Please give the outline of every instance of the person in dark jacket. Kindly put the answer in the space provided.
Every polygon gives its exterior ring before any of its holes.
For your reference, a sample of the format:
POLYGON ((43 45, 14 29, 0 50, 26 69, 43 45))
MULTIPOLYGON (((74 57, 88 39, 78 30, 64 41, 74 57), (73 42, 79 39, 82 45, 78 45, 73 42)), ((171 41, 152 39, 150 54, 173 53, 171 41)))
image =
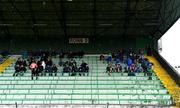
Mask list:
POLYGON ((40 73, 41 75, 44 69, 41 62, 39 63, 37 63, 37 70, 36 70, 39 76, 40 73))
POLYGON ((13 75, 14 76, 18 76, 19 72, 20 72, 20 68, 19 64, 16 64, 14 67, 15 71, 13 75))
POLYGON ((55 76, 57 76, 57 71, 58 69, 55 64, 53 64, 52 69, 51 77, 53 72, 54 74, 55 72, 55 76))
POLYGON ((63 69, 63 71, 62 76, 63 74, 64 73, 69 73, 70 76, 71 68, 67 65, 65 65, 63 69))

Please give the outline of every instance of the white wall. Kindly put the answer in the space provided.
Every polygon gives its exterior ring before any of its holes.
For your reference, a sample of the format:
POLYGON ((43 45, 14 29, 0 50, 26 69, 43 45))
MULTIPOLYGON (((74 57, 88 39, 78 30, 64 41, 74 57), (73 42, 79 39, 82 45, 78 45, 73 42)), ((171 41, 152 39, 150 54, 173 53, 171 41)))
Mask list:
MULTIPOLYGON (((175 68, 175 66, 179 66, 180 67, 180 17, 177 22, 165 33, 161 39, 162 44, 157 46, 161 46, 162 47, 162 51, 160 52, 159 52, 161 56, 166 59, 166 61, 170 62, 168 63, 172 65, 173 68, 177 70, 179 75, 180 75, 180 68, 179 69, 175 68)), ((160 44, 159 42, 158 44, 160 44)), ((160 43, 160 40, 159 41, 160 43)))

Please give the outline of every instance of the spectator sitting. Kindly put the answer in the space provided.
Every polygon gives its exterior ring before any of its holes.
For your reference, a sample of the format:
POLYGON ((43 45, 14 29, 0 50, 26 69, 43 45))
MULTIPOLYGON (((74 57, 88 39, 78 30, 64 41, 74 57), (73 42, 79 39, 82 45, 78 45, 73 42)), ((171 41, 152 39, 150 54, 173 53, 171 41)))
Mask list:
POLYGON ((26 67, 22 64, 23 65, 19 65, 20 69, 20 73, 22 77, 25 71, 26 73, 26 67))
POLYGON ((142 67, 145 73, 147 73, 147 70, 148 66, 150 63, 147 58, 145 58, 141 60, 142 64, 142 67))
MULTIPOLYGON (((153 72, 153 63, 150 62, 147 67, 147 76, 151 77, 153 72)), ((150 77, 149 79, 151 79, 150 77)))
POLYGON ((72 68, 71 72, 78 72, 78 69, 76 65, 73 65, 72 68))
POLYGON ((47 70, 46 66, 45 61, 41 61, 40 65, 41 67, 41 73, 40 71, 41 75, 42 77, 44 75, 45 77, 47 70))
POLYGON ((28 70, 26 69, 27 65, 26 60, 22 59, 21 60, 20 67, 21 75, 22 75, 28 70))
POLYGON ((43 74, 46 76, 46 73, 49 73, 49 76, 51 76, 52 68, 50 65, 46 65, 45 72, 47 72, 43 74))
POLYGON ((18 59, 15 64, 16 65, 21 65, 21 58, 18 58, 18 59))
POLYGON ((45 53, 43 53, 41 57, 40 61, 44 61, 47 62, 48 61, 47 57, 45 53))
MULTIPOLYGON (((42 62, 41 64, 39 64, 36 71, 38 74, 39 76, 39 74, 43 72, 44 68, 43 70, 42 62)), ((41 75, 42 75, 43 74, 41 74, 41 75)))
POLYGON ((151 62, 149 62, 148 67, 153 70, 154 66, 155 65, 151 62))
POLYGON ((77 66, 77 64, 75 60, 73 60, 73 65, 76 66, 77 66))
MULTIPOLYGON (((54 63, 52 67, 52 70, 53 74, 54 72, 56 77, 57 75, 57 71, 58 69, 54 63)), ((52 74, 51 72, 51 77, 52 75, 52 74)))
POLYGON ((126 73, 130 71, 129 67, 126 65, 124 68, 124 72, 126 72, 126 73))
MULTIPOLYGON (((49 74, 50 77, 52 75, 51 71, 52 73, 52 67, 53 63, 51 59, 50 60, 50 57, 46 63, 45 73, 46 72, 50 73, 49 74)), ((44 75, 45 75, 45 74, 44 73, 44 75)))
POLYGON ((115 60, 115 64, 120 64, 120 59, 116 58, 115 60))
POLYGON ((89 67, 86 62, 82 61, 81 67, 82 67, 83 72, 88 72, 89 71, 89 67))
POLYGON ((77 71, 78 73, 78 67, 75 65, 73 65, 71 71, 72 72, 71 76, 75 76, 76 74, 77 71))
POLYGON ((120 49, 119 53, 119 57, 122 62, 123 60, 124 50, 122 49, 120 49))
POLYGON ((112 57, 113 56, 109 55, 106 60, 107 60, 108 64, 109 63, 112 61, 112 57))
POLYGON ((89 72, 89 66, 87 64, 85 71, 85 72, 89 72))
MULTIPOLYGON (((63 69, 63 72, 70 73, 71 72, 71 68, 67 65, 65 65, 63 69)), ((63 75, 63 74, 62 73, 62 75, 63 75)))
POLYGON ((59 66, 63 66, 64 63, 61 57, 59 57, 59 64, 58 62, 59 66))
POLYGON ((110 62, 106 68, 106 72, 107 72, 110 77, 113 69, 112 66, 112 65, 110 62))
POLYGON ((100 61, 104 61, 105 57, 102 53, 100 56, 100 61))
POLYGON ((27 65, 27 64, 26 60, 23 59, 22 63, 25 68, 27 65))
POLYGON ((149 77, 148 80, 152 80, 153 70, 151 66, 153 64, 150 64, 150 66, 147 66, 147 72, 144 74, 147 75, 149 77))
POLYGON ((113 58, 117 57, 115 55, 115 53, 111 53, 111 57, 113 58))
POLYGON ((135 73, 136 67, 134 63, 132 63, 128 70, 128 76, 135 76, 135 73))
POLYGON ((63 65, 64 67, 68 65, 69 67, 69 61, 66 61, 63 65))
POLYGON ((21 58, 18 58, 18 59, 15 64, 15 67, 20 69, 16 69, 20 71, 18 73, 18 71, 14 73, 17 73, 21 75, 21 77, 24 73, 25 71, 26 73, 26 65, 27 67, 26 61, 21 58))
POLYGON ((120 64, 120 63, 116 64, 115 65, 115 71, 118 72, 122 72, 122 68, 120 64))
POLYGON ((68 65, 70 66, 74 66, 73 65, 74 62, 72 58, 71 60, 70 60, 68 65))
POLYGON ((80 77, 81 75, 81 73, 84 72, 83 68, 81 67, 79 67, 78 70, 80 77))
POLYGON ((46 63, 46 66, 48 66, 52 67, 53 63, 51 58, 50 57, 46 63))
POLYGON ((140 63, 138 63, 136 64, 136 68, 135 72, 143 72, 143 71, 142 67, 140 63))
POLYGON ((36 76, 36 81, 38 79, 37 75, 38 76, 37 70, 36 72, 37 65, 34 59, 30 65, 30 68, 32 73, 31 77, 32 75, 32 79, 33 81, 33 76, 36 76))
POLYGON ((41 64, 43 66, 43 70, 45 70, 46 66, 45 61, 42 61, 41 64))
POLYGON ((13 75, 14 76, 18 76, 19 72, 20 72, 20 68, 19 64, 16 64, 14 67, 15 71, 13 75))
POLYGON ((127 65, 130 67, 132 63, 132 62, 131 58, 128 58, 127 61, 127 65))
POLYGON ((136 68, 135 64, 133 62, 130 66, 130 72, 135 72, 136 68))

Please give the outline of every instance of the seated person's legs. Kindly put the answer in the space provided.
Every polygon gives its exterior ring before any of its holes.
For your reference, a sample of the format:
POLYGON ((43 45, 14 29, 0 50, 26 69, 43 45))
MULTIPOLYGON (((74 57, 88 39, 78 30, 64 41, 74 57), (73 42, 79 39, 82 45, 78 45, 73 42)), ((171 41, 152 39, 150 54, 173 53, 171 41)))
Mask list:
POLYGON ((19 72, 19 70, 15 70, 14 74, 12 75, 14 76, 18 76, 19 72))
POLYGON ((54 75, 57 76, 57 70, 58 70, 55 64, 54 64, 52 68, 52 72, 56 74, 54 75))
POLYGON ((36 81, 38 79, 39 73, 37 70, 35 71, 36 81))
POLYGON ((18 76, 18 75, 20 71, 20 66, 18 64, 14 66, 15 71, 13 75, 14 76, 18 76))
POLYGON ((87 75, 89 75, 89 66, 87 66, 86 69, 87 75))
POLYGON ((85 72, 89 72, 89 66, 86 66, 85 70, 87 71, 85 72))
POLYGON ((106 67, 106 72, 107 74, 110 70, 110 67, 106 67))
POLYGON ((36 69, 34 68, 30 71, 32 71, 31 77, 33 81, 33 77, 36 76, 36 69))
POLYGON ((43 66, 39 66, 37 69, 38 76, 40 73, 42 75, 43 70, 43 66))
POLYGON ((21 67, 20 70, 21 75, 23 76, 26 71, 26 67, 21 67))
POLYGON ((82 71, 83 73, 83 68, 81 67, 79 67, 78 70, 80 77, 81 75, 82 71))
POLYGON ((53 74, 54 72, 56 77, 57 75, 57 70, 53 70, 53 74))
POLYGON ((51 74, 52 70, 51 72, 51 67, 50 66, 46 66, 45 73, 44 74, 46 77, 46 73, 49 73, 50 77, 52 73, 51 74))
POLYGON ((64 69, 63 67, 63 71, 62 75, 65 73, 69 73, 70 76, 70 71, 71 71, 69 66, 67 65, 65 65, 64 69))
POLYGON ((53 70, 52 72, 52 67, 49 66, 48 69, 49 76, 52 76, 53 70))

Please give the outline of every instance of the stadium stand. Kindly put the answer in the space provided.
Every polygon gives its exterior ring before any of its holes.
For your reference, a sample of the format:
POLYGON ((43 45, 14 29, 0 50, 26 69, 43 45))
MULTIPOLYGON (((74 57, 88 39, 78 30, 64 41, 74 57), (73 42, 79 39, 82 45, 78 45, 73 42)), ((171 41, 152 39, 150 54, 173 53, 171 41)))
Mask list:
POLYGON ((179 42, 178 38, 180 33, 178 29, 180 24, 180 0, 0 0, 0 108, 180 108, 180 81, 179 42), (164 55, 168 56, 169 60, 164 55))
MULTIPOLYGON (((164 86, 161 81, 155 73, 152 74, 152 79, 149 79, 149 76, 145 76, 143 72, 135 73, 135 76, 128 76, 128 73, 122 73, 113 72, 111 76, 106 73, 106 69, 107 63, 99 60, 99 55, 87 55, 82 58, 75 58, 77 64, 80 64, 82 60, 86 61, 89 65, 89 76, 78 76, 80 75, 72 76, 67 75, 69 74, 60 75, 63 71, 63 67, 58 67, 57 76, 39 76, 38 80, 31 80, 31 74, 29 68, 24 74, 24 76, 13 77, 14 67, 15 62, 8 66, 0 76, 0 84, 1 82, 0 91, 0 104, 15 104, 13 103, 22 104, 81 104, 120 104, 145 105, 149 106, 154 105, 164 106, 168 106, 173 105, 172 96, 164 86)), ((59 61, 59 58, 52 58, 53 62, 57 65, 59 61)), ((64 61, 68 60, 68 58, 63 58, 64 61)), ((16 61, 18 58, 16 56, 16 61)))

